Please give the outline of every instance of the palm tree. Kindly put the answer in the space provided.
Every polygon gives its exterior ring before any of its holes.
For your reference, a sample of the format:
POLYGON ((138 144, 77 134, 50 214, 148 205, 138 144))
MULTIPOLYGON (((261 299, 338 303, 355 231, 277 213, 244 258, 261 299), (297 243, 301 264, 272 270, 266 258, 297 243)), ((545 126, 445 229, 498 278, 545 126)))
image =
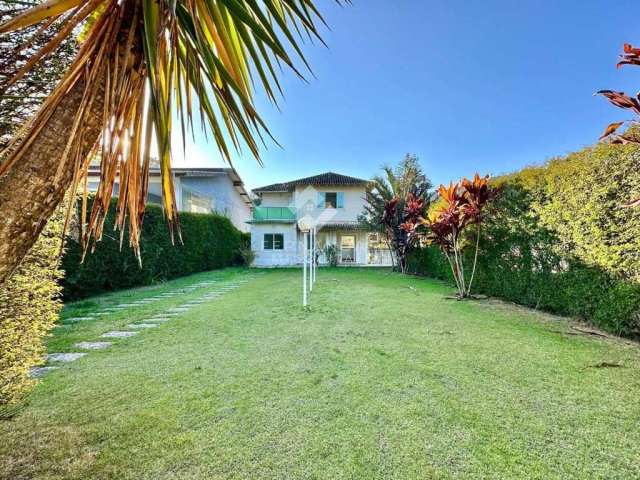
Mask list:
MULTIPOLYGON (((81 227, 85 249, 100 239, 115 180, 119 174, 117 229, 129 229, 129 244, 137 251, 146 198, 151 151, 157 149, 162 175, 163 205, 171 234, 180 235, 171 171, 171 128, 179 128, 184 138, 186 129, 193 128, 193 115, 200 118, 214 139, 224 159, 229 161, 231 150, 246 147, 259 162, 259 143, 270 133, 253 106, 254 83, 260 85, 274 104, 281 93, 277 72, 283 64, 302 77, 293 60, 294 54, 308 68, 295 34, 321 40, 317 26, 324 21, 313 0, 48 0, 25 10, 0 25, 0 35, 39 25, 36 36, 55 25, 59 30, 35 55, 0 87, 0 95, 70 36, 82 30, 78 54, 63 78, 32 119, 26 123, 0 157, 0 285, 22 260, 69 188, 73 194, 85 183, 81 227), (90 160, 100 158, 101 179, 87 224, 86 219, 86 173, 90 160)), ((333 0, 340 4, 350 0, 333 0)))
POLYGON ((387 166, 382 167, 383 174, 375 176, 368 185, 366 191, 364 211, 359 217, 359 222, 371 231, 376 231, 384 235, 391 252, 393 264, 404 273, 407 266, 406 262, 408 253, 413 246, 412 236, 401 226, 406 222, 407 201, 411 198, 421 201, 425 212, 428 208, 432 195, 430 191, 432 184, 421 169, 418 158, 414 155, 407 154, 403 160, 394 168, 387 166), (391 222, 387 221, 391 212, 393 218, 391 222), (392 210, 387 209, 389 205, 393 205, 392 210))

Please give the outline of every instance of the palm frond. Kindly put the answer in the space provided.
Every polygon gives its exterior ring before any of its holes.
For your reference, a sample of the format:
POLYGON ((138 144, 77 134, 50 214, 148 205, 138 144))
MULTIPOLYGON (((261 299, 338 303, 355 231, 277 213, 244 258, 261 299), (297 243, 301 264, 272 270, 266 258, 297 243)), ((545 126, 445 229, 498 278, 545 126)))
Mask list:
MULTIPOLYGON (((89 19, 77 57, 58 86, 36 115, 2 154, 1 175, 18 162, 38 132, 42 130, 67 91, 80 84, 85 91, 71 128, 64 156, 73 160, 74 175, 71 187, 75 193, 86 180, 88 165, 93 158, 100 158, 101 178, 88 222, 86 216, 86 187, 83 200, 82 237, 86 251, 101 239, 105 219, 116 181, 119 185, 116 224, 122 235, 128 226, 129 242, 139 256, 139 243, 147 192, 152 142, 156 143, 162 177, 163 206, 172 237, 180 233, 171 167, 171 132, 175 118, 179 119, 182 136, 193 126, 193 116, 197 113, 207 126, 224 160, 231 163, 231 152, 245 146, 260 162, 260 146, 271 134, 256 110, 253 99, 257 84, 275 105, 282 91, 275 65, 285 65, 304 79, 295 63, 300 62, 311 72, 296 36, 303 34, 323 42, 317 26, 326 23, 312 0, 49 0, 20 13, 0 26, 0 34, 41 23, 45 30, 52 19, 63 19, 63 27, 9 83, 14 82, 41 59, 51 54, 64 38, 73 34, 74 29, 89 19), (97 113, 103 118, 101 138, 89 138, 85 119, 97 113), (86 143, 93 145, 88 156, 86 143)), ((62 172, 58 170, 55 181, 60 181, 62 172)), ((340 5, 351 0, 333 0, 340 5)))

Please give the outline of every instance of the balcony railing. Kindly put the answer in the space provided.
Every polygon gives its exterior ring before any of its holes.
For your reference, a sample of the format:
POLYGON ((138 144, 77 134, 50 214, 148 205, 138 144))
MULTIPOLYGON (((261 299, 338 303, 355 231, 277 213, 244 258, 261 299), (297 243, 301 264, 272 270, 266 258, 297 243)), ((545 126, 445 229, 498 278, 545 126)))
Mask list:
POLYGON ((273 222, 277 221, 288 222, 296 222, 296 214, 294 209, 289 207, 271 207, 259 206, 253 208, 253 222, 273 222))

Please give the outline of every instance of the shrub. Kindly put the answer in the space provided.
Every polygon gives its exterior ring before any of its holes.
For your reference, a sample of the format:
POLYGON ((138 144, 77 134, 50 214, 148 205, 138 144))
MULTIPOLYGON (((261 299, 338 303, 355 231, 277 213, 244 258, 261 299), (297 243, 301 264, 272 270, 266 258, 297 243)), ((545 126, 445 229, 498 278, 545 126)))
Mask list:
MULTIPOLYGON (((640 209, 626 209, 619 206, 640 193, 640 173, 636 167, 640 159, 640 150, 634 146, 600 145, 549 162, 543 166, 527 168, 517 173, 496 179, 494 183, 502 187, 501 195, 490 205, 481 242, 476 281, 477 291, 552 312, 579 317, 613 333, 636 337, 640 332, 640 262, 640 209)), ((446 259, 433 247, 426 247, 411 258, 410 271, 451 280, 446 259)))
POLYGON ((7 282, 0 287, 0 405, 15 403, 28 392, 34 382, 28 375, 31 368, 41 362, 44 352, 43 338, 49 333, 55 322, 61 306, 59 280, 62 276, 62 271, 59 267, 59 252, 63 218, 62 212, 57 212, 49 221, 43 232, 21 264, 7 282))
POLYGON ((338 266, 338 249, 337 245, 333 244, 329 244, 324 247, 323 252, 325 256, 327 262, 329 266, 334 267, 338 266))
MULTIPOLYGON (((113 231, 115 204, 113 200, 106 222, 102 241, 98 243, 94 252, 87 254, 84 263, 80 263, 82 252, 81 245, 71 238, 62 264, 66 273, 64 284, 64 295, 66 299, 78 299, 99 293, 148 284, 198 272, 221 268, 240 263, 239 252, 243 236, 226 217, 212 214, 181 213, 180 220, 184 244, 172 245, 161 208, 150 204, 146 210, 140 247, 143 267, 140 267, 132 249, 124 245, 120 251, 120 232, 113 231)), ((123 238, 128 238, 126 230, 123 238)))

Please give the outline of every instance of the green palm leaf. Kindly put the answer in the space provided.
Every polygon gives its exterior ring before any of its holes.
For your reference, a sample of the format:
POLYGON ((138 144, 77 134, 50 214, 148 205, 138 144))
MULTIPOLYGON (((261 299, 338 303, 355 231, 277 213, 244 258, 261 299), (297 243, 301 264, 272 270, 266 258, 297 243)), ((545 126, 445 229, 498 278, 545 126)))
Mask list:
MULTIPOLYGON (((89 19, 78 55, 61 82, 39 111, 3 154, 0 176, 19 161, 34 136, 44 128, 66 91, 77 85, 84 85, 84 97, 78 108, 65 154, 74 159, 75 173, 71 187, 75 190, 86 179, 87 165, 95 158, 100 158, 101 180, 89 219, 82 218, 85 252, 101 238, 105 217, 116 180, 120 183, 117 223, 122 235, 128 224, 130 243, 139 254, 139 239, 146 198, 152 141, 156 143, 162 175, 163 206, 173 239, 174 230, 180 235, 171 168, 171 140, 172 118, 179 118, 182 136, 193 126, 193 115, 198 114, 211 133, 223 158, 230 162, 232 148, 239 150, 244 144, 259 162, 260 144, 270 133, 254 106, 253 98, 256 81, 272 102, 277 104, 278 94, 282 94, 274 63, 284 64, 302 77, 288 51, 292 52, 311 71, 295 36, 304 34, 323 42, 316 25, 325 23, 313 0, 93 0, 49 0, 23 12, 0 26, 0 33, 7 33, 58 17, 68 23, 63 35, 71 35, 74 27, 89 19), (102 132, 88 156, 82 146, 87 141, 86 120, 98 107, 101 111, 102 132)), ((36 55, 26 69, 53 51, 61 40, 60 35, 36 55)), ((350 0, 333 0, 340 4, 350 0)))

